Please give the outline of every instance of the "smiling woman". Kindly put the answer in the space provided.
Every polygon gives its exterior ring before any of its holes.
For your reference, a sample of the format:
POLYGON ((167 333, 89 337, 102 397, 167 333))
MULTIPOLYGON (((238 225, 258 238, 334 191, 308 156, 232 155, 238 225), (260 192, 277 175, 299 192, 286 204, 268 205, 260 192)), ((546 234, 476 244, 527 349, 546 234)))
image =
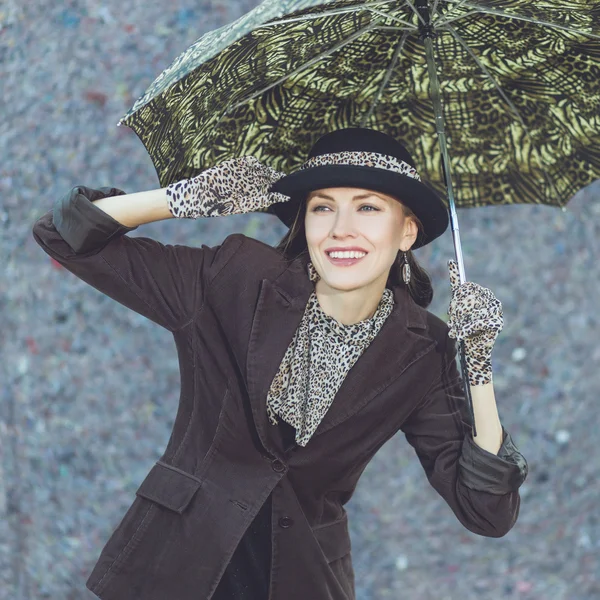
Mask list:
MULTIPOLYGON (((375 130, 353 128, 333 132, 318 140, 300 171, 282 176, 253 157, 234 158, 165 188, 133 196, 115 188, 76 187, 35 223, 32 234, 45 252, 90 286, 173 333, 182 376, 179 406, 167 448, 138 488, 135 500, 105 545, 86 585, 101 600, 307 600, 356 600, 348 517, 344 505, 351 499, 361 474, 380 447, 400 430, 414 449, 428 480, 467 529, 482 536, 503 537, 515 523, 519 509, 519 489, 528 467, 498 420, 489 386, 475 395, 477 427, 485 433, 473 439, 449 325, 425 309, 432 296, 431 283, 410 252, 442 235, 450 221, 442 200, 422 184, 408 152, 394 138, 375 130), (241 234, 230 235, 217 247, 166 245, 147 237, 127 235, 141 224, 164 218, 192 218, 249 212, 269 206, 291 230, 276 248, 241 234), (412 269, 399 276, 405 255, 412 269)), ((474 353, 476 386, 486 377, 493 336, 485 340, 485 354, 474 353)), ((468 298, 455 307, 460 314, 470 316, 468 298)), ((463 333, 459 321, 452 328, 463 333)))
MULTIPOLYGON (((391 225, 401 227, 405 222, 413 223, 418 232, 417 237, 422 236, 424 232, 423 224, 413 211, 396 196, 364 189, 341 188, 326 188, 307 193, 303 199, 297 199, 298 208, 289 229, 277 245, 277 249, 290 261, 309 255, 314 262, 313 255, 310 251, 306 233, 307 223, 310 232, 319 231, 321 226, 328 225, 337 218, 339 222, 337 226, 343 228, 346 214, 351 227, 356 226, 356 231, 365 234, 359 241, 352 237, 355 233, 350 232, 346 241, 331 241, 326 248, 337 246, 345 248, 358 247, 365 251, 373 247, 373 238, 365 239, 368 231, 376 230, 382 225, 387 228, 391 225)), ((415 229, 411 227, 408 241, 394 252, 394 259, 388 267, 388 273, 383 287, 405 286, 415 302, 424 308, 430 305, 433 298, 433 290, 430 277, 425 269, 419 264, 410 248, 413 244, 411 240, 415 229), (406 284, 402 275, 405 263, 409 266, 410 278, 406 284), (409 247, 404 253, 405 246, 409 247)), ((320 274, 325 270, 315 266, 320 274)), ((371 268, 369 263, 365 268, 371 268)))

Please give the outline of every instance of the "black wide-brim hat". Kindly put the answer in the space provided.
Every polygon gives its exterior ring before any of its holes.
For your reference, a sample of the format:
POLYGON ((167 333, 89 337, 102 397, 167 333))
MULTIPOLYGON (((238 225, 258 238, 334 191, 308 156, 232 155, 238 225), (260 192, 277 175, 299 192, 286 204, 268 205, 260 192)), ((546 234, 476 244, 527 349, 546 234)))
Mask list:
POLYGON ((290 201, 274 203, 268 208, 268 212, 275 214, 289 229, 310 191, 331 187, 356 187, 381 192, 395 197, 411 209, 423 224, 424 232, 420 233, 411 249, 422 247, 443 234, 449 225, 448 209, 439 195, 422 182, 410 154, 402 144, 390 135, 372 129, 356 127, 337 130, 323 135, 312 147, 305 163, 296 171, 282 177, 271 186, 269 191, 282 193, 290 197, 290 201))

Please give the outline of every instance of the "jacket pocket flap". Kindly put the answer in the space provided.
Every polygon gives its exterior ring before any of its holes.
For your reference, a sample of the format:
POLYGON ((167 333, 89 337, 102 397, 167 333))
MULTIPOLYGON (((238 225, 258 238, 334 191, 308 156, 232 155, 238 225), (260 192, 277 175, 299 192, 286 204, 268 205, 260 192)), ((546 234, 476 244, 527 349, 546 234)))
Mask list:
POLYGON ((171 465, 158 461, 152 468, 136 492, 137 495, 157 503, 162 506, 178 513, 182 514, 203 482, 196 477, 171 465))
POLYGON ((348 517, 346 512, 341 519, 332 523, 313 529, 313 532, 328 562, 332 562, 342 557, 351 552, 351 541, 348 529, 348 517))

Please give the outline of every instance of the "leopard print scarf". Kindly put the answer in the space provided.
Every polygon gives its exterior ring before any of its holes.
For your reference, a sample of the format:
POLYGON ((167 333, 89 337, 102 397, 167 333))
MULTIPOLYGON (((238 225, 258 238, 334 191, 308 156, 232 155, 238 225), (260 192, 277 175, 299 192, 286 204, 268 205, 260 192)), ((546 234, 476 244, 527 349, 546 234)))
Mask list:
MULTIPOLYGON (((301 446, 306 446, 331 404, 347 373, 377 334, 392 310, 394 302, 392 290, 386 288, 375 313, 371 318, 349 325, 344 325, 325 313, 320 306, 315 291, 310 295, 300 324, 284 356, 267 396, 267 411, 271 424, 277 425, 279 417, 294 427, 296 443, 301 446)), ((307 266, 309 278, 315 283, 320 277, 310 261, 307 266)))

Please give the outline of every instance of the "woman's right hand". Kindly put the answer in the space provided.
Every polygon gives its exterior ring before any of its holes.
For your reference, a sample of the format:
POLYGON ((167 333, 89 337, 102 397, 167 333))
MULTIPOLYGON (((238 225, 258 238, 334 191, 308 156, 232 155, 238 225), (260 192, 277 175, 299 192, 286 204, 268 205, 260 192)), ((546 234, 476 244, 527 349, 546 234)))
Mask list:
POLYGON ((177 182, 167 186, 167 200, 170 212, 177 218, 192 218, 222 216, 232 214, 243 214, 267 208, 275 203, 288 201, 290 197, 283 194, 269 191, 272 184, 285 175, 262 163, 255 156, 246 156, 228 160, 206 170, 194 177, 177 182))

